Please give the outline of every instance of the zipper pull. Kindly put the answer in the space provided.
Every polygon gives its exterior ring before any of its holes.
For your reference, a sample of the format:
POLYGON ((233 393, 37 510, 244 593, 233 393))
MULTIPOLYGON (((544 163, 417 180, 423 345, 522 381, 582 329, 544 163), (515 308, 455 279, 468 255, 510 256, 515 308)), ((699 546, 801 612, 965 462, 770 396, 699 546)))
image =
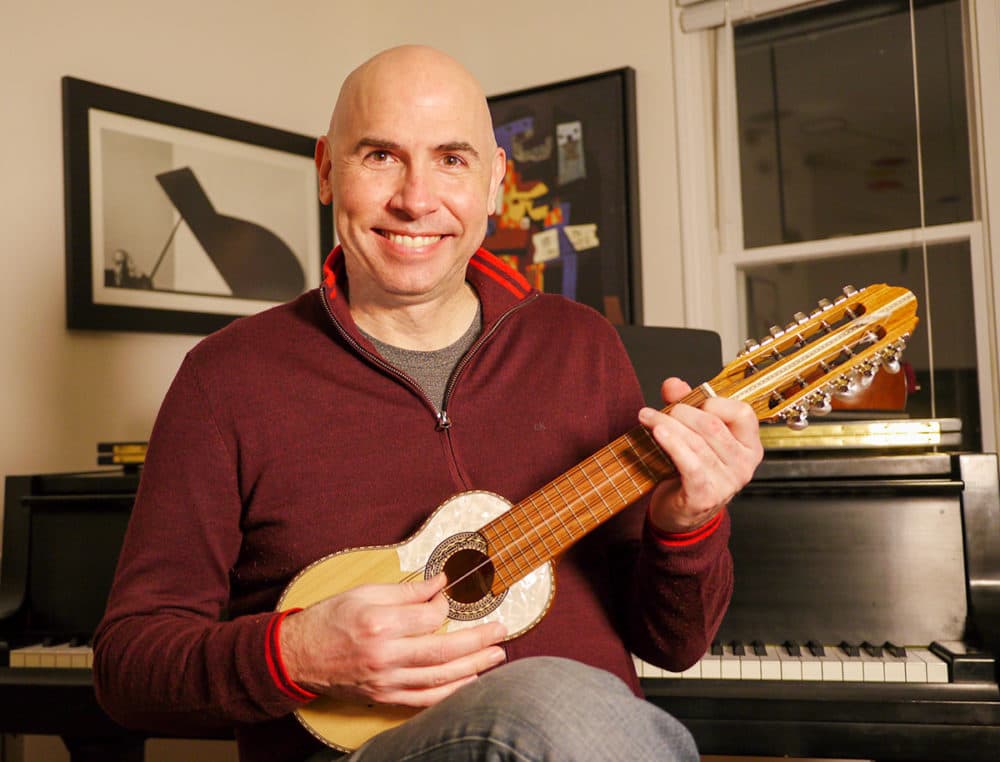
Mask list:
POLYGON ((445 431, 451 427, 451 422, 446 411, 442 410, 436 414, 437 421, 436 430, 441 431, 445 431))

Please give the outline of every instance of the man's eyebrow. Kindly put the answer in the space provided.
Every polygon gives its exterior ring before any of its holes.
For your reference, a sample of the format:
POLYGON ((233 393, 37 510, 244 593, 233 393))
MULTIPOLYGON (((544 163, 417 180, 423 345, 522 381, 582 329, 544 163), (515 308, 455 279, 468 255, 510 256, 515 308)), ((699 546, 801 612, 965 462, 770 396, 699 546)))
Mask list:
POLYGON ((464 141, 455 141, 441 144, 436 148, 440 152, 462 152, 470 154, 473 158, 479 159, 479 154, 472 144, 464 141))
POLYGON ((355 152, 364 148, 390 150, 397 150, 401 147, 400 144, 390 140, 373 137, 363 137, 355 144, 355 152))

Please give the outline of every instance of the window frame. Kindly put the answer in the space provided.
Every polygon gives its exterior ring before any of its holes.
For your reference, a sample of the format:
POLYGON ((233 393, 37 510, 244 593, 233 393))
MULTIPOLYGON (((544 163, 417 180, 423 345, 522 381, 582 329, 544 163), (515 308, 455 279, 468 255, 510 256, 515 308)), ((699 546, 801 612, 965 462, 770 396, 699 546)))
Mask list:
MULTIPOLYGON (((989 252, 1000 251, 1000 222, 991 229, 989 219, 1000 221, 1000 137, 989 147, 984 136, 1000 134, 1000 49, 988 41, 1000 39, 1000 4, 989 0, 962 0, 973 186, 973 221, 752 248, 744 248, 740 172, 734 38, 731 21, 718 28, 685 33, 680 26, 681 6, 674 4, 672 37, 677 122, 685 317, 686 325, 718 331, 725 353, 734 355, 747 337, 742 267, 797 261, 943 243, 968 242, 971 259, 983 452, 996 452, 1000 420, 997 331, 1000 320, 1000 269, 993 266, 989 252)), ((788 11, 803 10, 801 3, 788 11)))

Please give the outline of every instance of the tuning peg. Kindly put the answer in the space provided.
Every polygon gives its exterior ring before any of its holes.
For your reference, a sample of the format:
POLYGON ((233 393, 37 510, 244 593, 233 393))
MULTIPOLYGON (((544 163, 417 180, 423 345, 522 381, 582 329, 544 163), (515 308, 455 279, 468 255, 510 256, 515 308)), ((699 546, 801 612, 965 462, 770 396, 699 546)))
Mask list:
POLYGON ((839 378, 835 384, 834 396, 842 400, 849 400, 855 397, 861 390, 860 386, 856 380, 845 374, 839 378))
POLYGON ((809 410, 810 414, 822 416, 828 414, 832 409, 832 399, 829 393, 822 391, 813 395, 809 410))
POLYGON ((797 324, 802 324, 808 322, 808 316, 804 313, 800 311, 794 313, 793 318, 797 324))
POLYGON ((825 311, 832 308, 833 304, 828 298, 822 298, 818 301, 818 305, 821 311, 825 311))
POLYGON ((769 333, 773 338, 777 338, 784 334, 784 330, 780 326, 776 325, 772 325, 769 329, 769 333))
POLYGON ((789 409, 785 417, 785 423, 791 430, 798 431, 805 429, 809 424, 807 411, 800 406, 796 406, 789 409))
POLYGON ((896 374, 901 370, 900 358, 900 354, 891 349, 881 358, 882 366, 885 371, 890 374, 896 374))
POLYGON ((845 296, 851 297, 857 294, 858 290, 852 285, 848 284, 843 287, 842 291, 845 296))

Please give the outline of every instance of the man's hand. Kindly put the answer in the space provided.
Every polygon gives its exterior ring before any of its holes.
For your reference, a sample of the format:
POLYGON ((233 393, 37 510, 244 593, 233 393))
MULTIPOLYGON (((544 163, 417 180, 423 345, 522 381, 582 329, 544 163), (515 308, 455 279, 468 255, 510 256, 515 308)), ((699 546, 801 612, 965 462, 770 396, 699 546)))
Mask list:
POLYGON ((422 707, 433 705, 476 678, 479 673, 503 662, 506 654, 497 644, 507 632, 501 623, 484 624, 448 633, 437 632, 447 618, 448 606, 442 591, 447 582, 443 573, 430 579, 398 584, 365 584, 324 600, 286 618, 281 626, 280 646, 287 673, 300 686, 315 693, 359 697, 367 701, 422 707))
MULTIPOLYGON (((704 524, 720 511, 751 478, 763 455, 757 417, 752 408, 744 402, 712 396, 699 408, 676 403, 667 415, 651 408, 643 408, 639 414, 639 422, 646 427, 665 454, 672 460, 680 478, 663 481, 654 490, 651 497, 650 520, 657 529, 664 532, 688 532, 704 524)), ((663 382, 662 393, 666 403, 675 403, 692 391, 688 384, 675 377, 663 382)))

